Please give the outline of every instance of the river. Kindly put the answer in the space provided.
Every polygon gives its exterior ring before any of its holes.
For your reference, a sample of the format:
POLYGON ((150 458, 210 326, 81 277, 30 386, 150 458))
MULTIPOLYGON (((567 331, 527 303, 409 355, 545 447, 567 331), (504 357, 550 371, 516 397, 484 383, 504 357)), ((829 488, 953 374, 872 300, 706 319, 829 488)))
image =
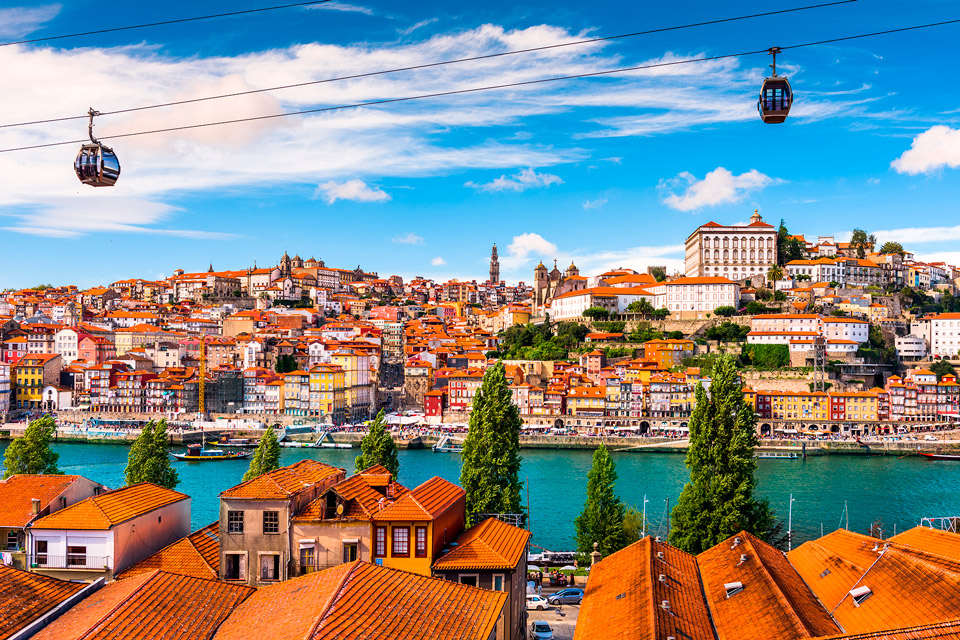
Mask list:
MULTIPOLYGON (((789 495, 795 498, 793 514, 795 544, 817 537, 839 527, 847 500, 850 530, 865 532, 874 520, 881 519, 887 536, 917 525, 922 516, 960 516, 960 463, 929 461, 915 456, 906 458, 834 455, 810 457, 806 460, 758 460, 758 494, 769 500, 776 513, 786 521, 789 495)), ((574 519, 582 509, 592 452, 577 450, 524 450, 521 479, 529 483, 532 542, 554 551, 574 548, 574 519)), ((665 534, 666 499, 673 506, 688 477, 683 455, 658 453, 612 453, 618 472, 617 493, 626 503, 641 508, 645 494, 648 500, 647 516, 655 533, 665 534)), ((192 523, 195 530, 218 518, 218 493, 238 483, 248 466, 248 461, 200 462, 173 462, 181 477, 178 489, 192 497, 192 523)), ((113 488, 122 485, 129 446, 106 444, 63 444, 54 444, 62 471, 87 477, 113 488)), ((410 488, 435 475, 459 483, 460 455, 424 450, 401 450, 399 481, 410 488)), ((352 471, 358 450, 314 449, 282 449, 281 464, 289 464, 304 458, 312 458, 352 471)))

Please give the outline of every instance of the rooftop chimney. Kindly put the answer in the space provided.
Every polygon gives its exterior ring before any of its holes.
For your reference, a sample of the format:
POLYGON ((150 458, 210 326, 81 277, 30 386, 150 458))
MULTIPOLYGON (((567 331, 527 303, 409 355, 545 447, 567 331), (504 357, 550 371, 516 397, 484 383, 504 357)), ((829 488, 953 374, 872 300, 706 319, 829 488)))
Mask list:
POLYGON ((31 507, 32 505, 31 511, 33 515, 39 515, 41 508, 41 500, 34 497, 31 501, 31 507))

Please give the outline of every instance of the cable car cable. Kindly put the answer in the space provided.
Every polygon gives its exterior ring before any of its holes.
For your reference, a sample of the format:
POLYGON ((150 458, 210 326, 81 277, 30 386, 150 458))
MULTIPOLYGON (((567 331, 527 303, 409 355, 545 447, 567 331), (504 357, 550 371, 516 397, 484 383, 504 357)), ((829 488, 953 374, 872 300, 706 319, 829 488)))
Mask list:
MULTIPOLYGON (((633 37, 717 24, 853 3, 859 0, 837 0, 832 2, 699 22, 616 35, 600 37, 497 53, 469 57, 338 77, 224 94, 102 112, 101 115, 112 115, 219 99, 301 87, 423 69, 508 56, 633 37)), ((88 118, 85 114, 80 115, 0 125, 0 129, 74 120, 88 118)))
POLYGON ((334 0, 314 0, 301 2, 243 10, 168 20, 156 22, 125 26, 75 33, 6 42, 0 42, 0 47, 62 39, 115 32, 182 23, 210 19, 255 13, 327 3, 334 0))
MULTIPOLYGON (((105 136, 101 139, 114 139, 194 129, 215 126, 273 119, 291 116, 303 115, 394 103, 406 102, 433 98, 534 85, 569 80, 606 76, 620 73, 741 57, 769 53, 769 48, 757 50, 627 67, 584 73, 455 90, 327 107, 227 120, 105 136)), ((863 38, 960 23, 959 18, 950 20, 842 37, 779 47, 783 50, 795 49, 863 38)), ((0 149, 0 153, 20 151, 82 143, 86 140, 76 140, 32 145, 14 148, 0 149)))

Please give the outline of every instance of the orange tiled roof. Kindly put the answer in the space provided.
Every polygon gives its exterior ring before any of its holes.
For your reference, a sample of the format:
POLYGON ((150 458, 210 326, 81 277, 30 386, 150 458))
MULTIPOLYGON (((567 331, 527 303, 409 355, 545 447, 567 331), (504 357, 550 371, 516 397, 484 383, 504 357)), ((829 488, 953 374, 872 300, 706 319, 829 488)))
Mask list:
POLYGON ((818 540, 805 543, 790 553, 790 560, 840 625, 849 633, 865 633, 960 618, 960 564, 958 560, 889 540, 885 541, 841 529, 818 540), (856 587, 869 587, 871 595, 860 603, 854 603, 849 591, 856 587), (835 578, 834 567, 844 567, 835 578), (831 573, 820 577, 827 568, 831 573))
POLYGON ((375 515, 373 520, 382 521, 427 521, 432 520, 451 507, 458 501, 463 500, 465 495, 464 489, 442 478, 435 476, 404 495, 375 515))
POLYGON ((32 499, 39 499, 41 511, 45 509, 72 484, 81 477, 76 475, 35 475, 20 474, 12 476, 5 480, 0 480, 0 527, 21 528, 26 526, 34 517, 32 510, 32 499))
POLYGON ((933 528, 918 526, 891 537, 889 541, 907 546, 930 553, 960 561, 960 535, 933 528))
POLYGON ((839 633, 840 629, 781 552, 746 531, 726 540, 697 556, 704 591, 718 635, 721 640, 764 638, 808 638, 839 633), (741 581, 743 590, 728 597, 724 584, 741 581))
POLYGON ((611 640, 658 639, 670 637, 694 640, 714 640, 709 613, 702 597, 695 556, 647 537, 611 555, 592 567, 583 602, 580 609, 574 636, 575 640, 611 640), (665 600, 670 609, 661 607, 665 600))
POLYGON ((505 523, 495 518, 489 518, 472 527, 459 536, 456 547, 438 559, 434 564, 434 569, 445 570, 470 569, 483 570, 513 570, 525 558, 530 535, 528 531, 505 523))
POLYGON ((0 564, 0 639, 5 640, 21 630, 61 603, 88 585, 65 581, 20 570, 0 564))
MULTIPOLYGON (((303 522, 315 522, 326 518, 326 494, 332 492, 340 496, 346 505, 342 517, 348 519, 370 519, 377 511, 381 502, 386 503, 387 487, 392 478, 388 470, 378 464, 336 484, 301 510, 292 520, 303 522)), ((410 490, 393 481, 393 498, 398 499, 410 490)))
POLYGON ((500 616, 507 598, 506 593, 479 589, 457 583, 357 561, 260 589, 236 610, 219 629, 213 640, 246 640, 250 638, 269 638, 273 640, 335 640, 361 638, 416 640, 488 640, 500 616))
POLYGON ((140 483, 134 485, 123 487, 77 503, 66 508, 39 519, 33 523, 32 529, 104 530, 164 506, 189 499, 187 495, 149 483, 140 483))
POLYGON ((215 522, 171 544, 122 572, 116 579, 124 579, 150 572, 155 570, 207 579, 218 579, 220 550, 218 530, 220 522, 215 522))
POLYGON ((925 640, 929 639, 946 640, 960 640, 960 620, 920 625, 885 631, 833 636, 819 640, 925 640))
POLYGON ((339 474, 345 474, 344 470, 313 460, 306 459, 285 467, 280 468, 233 487, 221 493, 220 497, 248 499, 287 499, 316 484, 329 479, 339 474))
POLYGON ((33 640, 207 640, 234 609, 256 591, 251 587, 162 572, 154 571, 107 585, 79 603, 34 636, 33 640))

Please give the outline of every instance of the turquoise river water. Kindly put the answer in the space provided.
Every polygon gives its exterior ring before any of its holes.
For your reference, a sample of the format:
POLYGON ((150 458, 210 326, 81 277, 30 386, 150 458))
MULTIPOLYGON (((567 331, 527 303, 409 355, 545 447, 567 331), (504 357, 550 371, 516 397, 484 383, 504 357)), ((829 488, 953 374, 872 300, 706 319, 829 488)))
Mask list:
MULTIPOLYGON (((793 514, 795 544, 808 540, 837 528, 842 522, 845 500, 849 507, 849 528, 864 533, 874 520, 881 519, 888 535, 917 525, 922 517, 960 515, 960 462, 932 462, 921 458, 870 457, 836 455, 811 457, 806 460, 758 460, 758 493, 770 501, 778 516, 786 520, 790 493, 795 498, 793 514)), ((582 509, 592 452, 575 450, 524 450, 521 478, 528 483, 533 543, 552 550, 566 550, 574 548, 574 519, 582 509)), ((641 508, 646 494, 647 514, 654 533, 666 533, 664 514, 668 497, 672 507, 688 477, 683 455, 654 453, 613 453, 618 475, 617 492, 626 503, 641 508)), ((219 492, 240 482, 248 461, 200 462, 173 462, 181 477, 178 489, 192 497, 192 522, 194 530, 217 519, 219 492)), ((113 488, 122 485, 128 449, 126 445, 94 444, 57 444, 53 447, 60 455, 60 468, 66 473, 83 475, 113 488)), ((436 475, 458 483, 460 471, 460 455, 421 450, 401 450, 399 481, 410 488, 436 475)), ((314 449, 282 449, 281 464, 289 464, 304 458, 313 458, 352 471, 358 450, 314 449)))

